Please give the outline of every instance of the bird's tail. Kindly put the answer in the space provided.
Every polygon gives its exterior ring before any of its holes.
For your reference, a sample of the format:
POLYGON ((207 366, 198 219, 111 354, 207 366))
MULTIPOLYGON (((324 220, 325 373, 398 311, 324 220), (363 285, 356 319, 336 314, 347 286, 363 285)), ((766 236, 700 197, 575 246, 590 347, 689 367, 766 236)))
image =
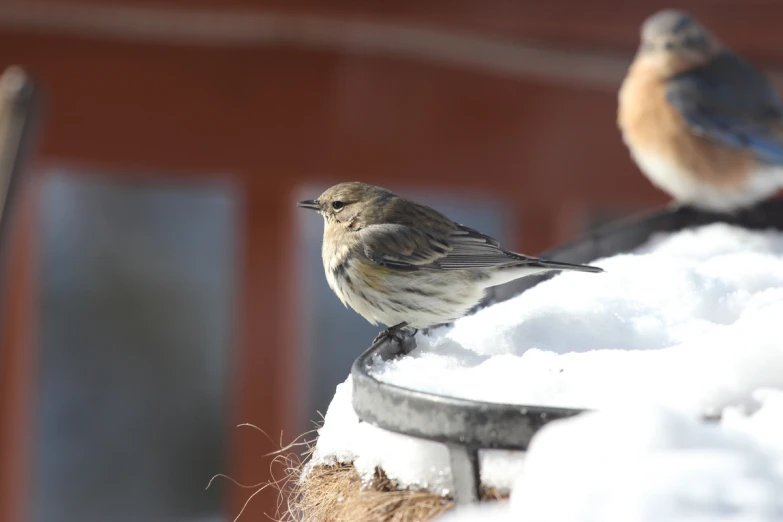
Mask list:
POLYGON ((556 261, 544 260, 538 260, 538 264, 543 268, 554 270, 569 270, 586 272, 597 273, 605 272, 603 269, 595 266, 576 264, 556 261))

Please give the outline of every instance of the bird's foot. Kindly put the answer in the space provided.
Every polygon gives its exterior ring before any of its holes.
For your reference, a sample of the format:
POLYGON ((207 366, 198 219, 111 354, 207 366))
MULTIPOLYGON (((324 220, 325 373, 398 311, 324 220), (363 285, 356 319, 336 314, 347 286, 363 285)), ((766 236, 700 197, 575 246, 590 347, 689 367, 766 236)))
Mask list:
POLYGON ((380 332, 375 338, 373 342, 373 346, 385 341, 394 344, 397 348, 397 353, 402 353, 406 354, 412 350, 415 346, 413 339, 417 329, 407 330, 407 323, 404 322, 388 328, 380 332))
POLYGON ((373 341, 373 345, 377 343, 383 339, 388 339, 400 343, 405 339, 403 339, 404 331, 405 327, 407 327, 407 323, 403 322, 385 329, 378 334, 373 341))

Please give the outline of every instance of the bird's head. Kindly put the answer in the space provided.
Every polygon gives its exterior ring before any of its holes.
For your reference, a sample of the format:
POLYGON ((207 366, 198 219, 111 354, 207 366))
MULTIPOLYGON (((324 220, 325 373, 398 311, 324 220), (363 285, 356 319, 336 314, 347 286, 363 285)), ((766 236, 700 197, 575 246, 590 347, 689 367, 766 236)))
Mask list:
POLYGON ((359 222, 363 225, 374 224, 382 222, 384 208, 389 200, 398 196, 383 188, 359 182, 347 182, 332 186, 322 193, 317 199, 297 202, 298 207, 311 209, 317 211, 324 219, 327 227, 331 226, 356 227, 359 222))
POLYGON ((658 12, 646 19, 641 28, 641 42, 638 53, 637 58, 654 65, 669 74, 674 74, 704 64, 719 50, 719 44, 706 28, 700 24, 692 17, 683 11, 668 9, 658 12))

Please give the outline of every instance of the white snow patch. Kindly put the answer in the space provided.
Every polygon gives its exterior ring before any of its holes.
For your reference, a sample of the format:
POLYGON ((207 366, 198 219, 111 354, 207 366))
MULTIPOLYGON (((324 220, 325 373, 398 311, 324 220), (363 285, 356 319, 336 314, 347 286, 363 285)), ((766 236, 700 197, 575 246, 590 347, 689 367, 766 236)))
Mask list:
MULTIPOLYGON (((347 381, 338 385, 336 394, 326 414, 323 427, 319 429, 319 436, 314 454, 308 466, 342 463, 353 463, 363 481, 372 480, 376 467, 382 468, 388 477, 404 486, 420 489, 427 489, 440 495, 449 495, 452 484, 449 455, 445 445, 397 434, 360 422, 352 406, 352 382, 350 376, 347 381)), ((521 471, 524 455, 518 452, 495 450, 487 450, 480 453, 482 481, 485 485, 507 491, 521 471)))
POLYGON ((352 406, 352 384, 350 376, 347 381, 337 387, 337 391, 324 419, 324 425, 319 431, 319 436, 315 451, 309 465, 315 465, 353 462, 360 476, 365 480, 371 480, 376 467, 381 467, 390 478, 405 486, 432 490, 447 495, 452 483, 448 464, 449 456, 446 447, 441 444, 400 435, 360 422, 352 406))
POLYGON ((481 505, 468 510, 458 509, 439 518, 439 522, 455 522, 525 520, 569 522, 725 522, 770 522, 783 520, 783 395, 776 390, 761 397, 762 408, 750 417, 733 411, 720 425, 704 424, 681 412, 661 407, 652 407, 641 410, 613 410, 592 413, 549 424, 535 437, 527 457, 525 467, 513 486, 510 502, 485 511, 481 505))
MULTIPOLYGON (((507 452, 482 452, 482 482, 513 493, 508 509, 531 520, 730 520, 735 521, 782 520, 783 396, 778 391, 756 392, 765 388, 783 389, 783 275, 783 233, 761 232, 716 224, 659 237, 636 252, 596 261, 606 274, 563 273, 513 299, 457 321, 454 326, 418 336, 418 348, 408 357, 374 366, 375 376, 385 381, 425 391, 484 401, 589 408, 602 411, 551 424, 537 436, 527 457, 507 452), (699 414, 724 412, 722 424, 709 427, 695 420, 699 414)), ((351 406, 351 378, 339 388, 326 416, 312 463, 352 462, 366 480, 378 465, 399 484, 447 495, 452 485, 447 452, 443 445, 393 434, 359 422, 351 406)), ((454 520, 473 520, 470 510, 446 515, 454 520)))

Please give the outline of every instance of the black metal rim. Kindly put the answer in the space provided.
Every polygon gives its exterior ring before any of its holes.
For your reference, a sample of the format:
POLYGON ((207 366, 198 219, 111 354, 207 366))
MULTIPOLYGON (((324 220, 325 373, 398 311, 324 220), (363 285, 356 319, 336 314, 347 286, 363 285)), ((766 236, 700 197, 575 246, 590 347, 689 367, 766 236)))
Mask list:
MULTIPOLYGON (((531 406, 484 402, 445 396, 411 389, 379 381, 369 370, 377 357, 387 361, 401 352, 395 342, 383 339, 362 354, 354 363, 351 370, 353 385, 353 406, 362 420, 391 431, 443 443, 454 443, 491 449, 525 450, 532 435, 547 422, 575 415, 585 410, 577 409, 531 406)), ((406 341, 413 342, 413 336, 407 334, 406 341)))

